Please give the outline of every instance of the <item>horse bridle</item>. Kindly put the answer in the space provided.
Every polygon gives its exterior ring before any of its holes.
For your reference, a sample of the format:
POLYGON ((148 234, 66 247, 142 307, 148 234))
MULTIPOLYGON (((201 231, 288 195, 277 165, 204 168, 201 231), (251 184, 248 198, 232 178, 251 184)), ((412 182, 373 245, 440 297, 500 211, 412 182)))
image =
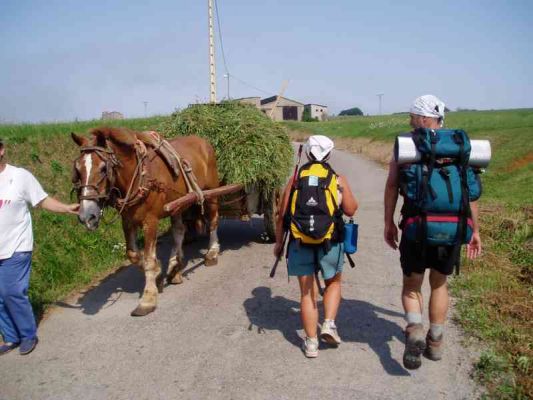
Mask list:
POLYGON ((99 146, 80 146, 80 152, 82 155, 90 153, 95 153, 105 164, 106 169, 104 173, 96 184, 90 184, 82 185, 79 174, 74 165, 73 168, 73 173, 72 182, 74 185, 73 191, 77 191, 78 199, 79 201, 86 200, 91 200, 104 203, 104 205, 109 204, 113 205, 112 194, 115 190, 120 194, 119 189, 115 187, 116 177, 115 167, 121 165, 113 150, 99 146), (106 193, 99 193, 99 186, 104 180, 108 180, 108 189, 106 193))

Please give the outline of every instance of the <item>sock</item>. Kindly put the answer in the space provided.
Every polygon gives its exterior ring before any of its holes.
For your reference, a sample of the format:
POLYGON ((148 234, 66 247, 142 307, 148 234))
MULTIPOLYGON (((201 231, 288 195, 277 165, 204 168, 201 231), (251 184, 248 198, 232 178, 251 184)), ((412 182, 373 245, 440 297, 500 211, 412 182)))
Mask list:
POLYGON ((324 323, 327 325, 332 328, 336 328, 335 321, 336 320, 326 319, 325 318, 324 323))
POLYGON ((443 334, 443 332, 444 324, 437 324, 431 323, 430 326, 430 334, 432 339, 435 340, 440 339, 443 334))
POLYGON ((406 315, 406 319, 408 324, 421 324, 422 322, 422 315, 421 313, 411 312, 407 312, 406 315))

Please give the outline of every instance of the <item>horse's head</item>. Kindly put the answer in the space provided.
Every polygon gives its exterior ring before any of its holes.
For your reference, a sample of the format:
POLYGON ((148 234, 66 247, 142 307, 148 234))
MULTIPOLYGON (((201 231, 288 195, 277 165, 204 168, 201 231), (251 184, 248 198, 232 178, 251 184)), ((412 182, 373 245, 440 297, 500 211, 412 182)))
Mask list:
POLYGON ((115 178, 116 176, 115 167, 120 164, 113 149, 108 145, 106 136, 104 131, 96 130, 92 130, 93 137, 90 139, 71 133, 73 141, 80 146, 80 157, 74 161, 72 181, 78 196, 78 200, 80 204, 79 217, 80 222, 86 226, 88 230, 95 230, 98 226, 103 210, 105 206, 114 202, 115 178))

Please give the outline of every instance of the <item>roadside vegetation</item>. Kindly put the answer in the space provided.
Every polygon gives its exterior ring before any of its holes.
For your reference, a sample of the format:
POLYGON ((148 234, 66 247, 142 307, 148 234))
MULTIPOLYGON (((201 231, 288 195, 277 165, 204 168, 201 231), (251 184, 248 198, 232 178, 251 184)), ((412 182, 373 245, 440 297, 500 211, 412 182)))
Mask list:
MULTIPOLYGON (((457 300, 455 317, 467 334, 478 339, 482 350, 473 373, 488 389, 487 398, 510 399, 522 399, 533 398, 533 109, 498 111, 465 111, 448 113, 445 126, 462 128, 474 139, 490 139, 492 146, 492 162, 482 178, 484 193, 481 199, 481 232, 484 248, 484 256, 473 262, 463 261, 462 273, 451 281, 452 291, 457 300)), ((345 149, 363 154, 384 164, 390 159, 394 138, 398 133, 410 131, 407 114, 398 114, 390 116, 370 117, 344 117, 317 123, 285 123, 290 130, 292 138, 302 140, 310 134, 322 134, 336 137, 336 144, 345 149)))

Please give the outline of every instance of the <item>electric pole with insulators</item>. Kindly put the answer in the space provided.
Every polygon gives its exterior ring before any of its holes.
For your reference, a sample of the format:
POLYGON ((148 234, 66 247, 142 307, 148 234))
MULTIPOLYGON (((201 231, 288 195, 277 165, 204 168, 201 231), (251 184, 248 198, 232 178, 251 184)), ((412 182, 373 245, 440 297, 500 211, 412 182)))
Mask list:
POLYGON ((216 80, 215 57, 214 32, 213 13, 213 0, 208 0, 208 16, 209 38, 209 64, 210 86, 210 103, 216 103, 216 80))

